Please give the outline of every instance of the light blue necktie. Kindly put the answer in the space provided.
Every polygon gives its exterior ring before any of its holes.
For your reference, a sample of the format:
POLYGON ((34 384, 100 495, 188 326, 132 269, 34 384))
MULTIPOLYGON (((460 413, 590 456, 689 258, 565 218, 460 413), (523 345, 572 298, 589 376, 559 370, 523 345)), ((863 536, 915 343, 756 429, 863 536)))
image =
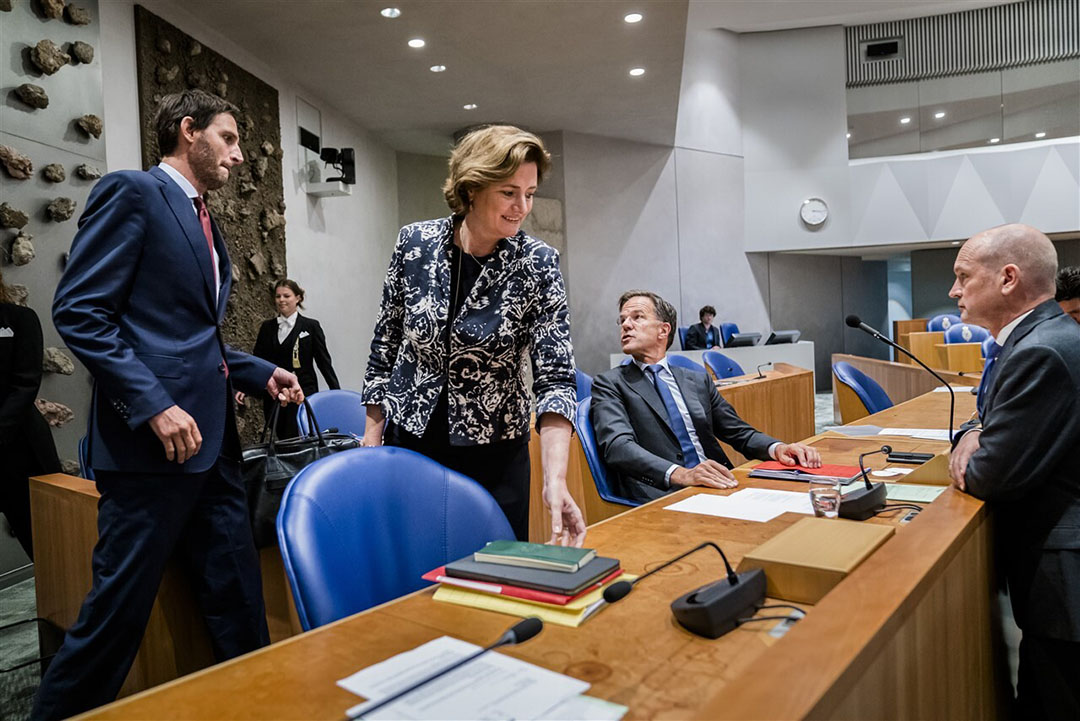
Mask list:
POLYGON ((990 346, 986 353, 984 367, 977 394, 977 411, 980 421, 983 421, 983 416, 985 397, 989 389, 997 358, 1002 348, 997 342, 993 342, 990 346))
POLYGON ((669 387, 660 377, 660 372, 664 367, 659 364, 646 366, 652 374, 653 381, 666 409, 670 425, 678 440, 683 453, 684 467, 691 468, 699 464, 700 460, 691 440, 687 428, 669 387))

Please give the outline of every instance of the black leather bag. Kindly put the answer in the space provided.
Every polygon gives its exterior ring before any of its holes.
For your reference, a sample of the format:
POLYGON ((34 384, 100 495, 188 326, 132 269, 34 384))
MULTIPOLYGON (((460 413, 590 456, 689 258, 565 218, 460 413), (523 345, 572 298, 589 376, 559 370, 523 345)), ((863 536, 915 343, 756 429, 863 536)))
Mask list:
POLYGON ((311 463, 334 453, 359 447, 361 439, 353 435, 320 430, 312 409, 305 399, 304 403, 314 434, 290 439, 275 439, 278 409, 276 405, 264 429, 260 443, 244 449, 241 465, 256 548, 277 545, 276 520, 285 487, 299 471, 311 463))

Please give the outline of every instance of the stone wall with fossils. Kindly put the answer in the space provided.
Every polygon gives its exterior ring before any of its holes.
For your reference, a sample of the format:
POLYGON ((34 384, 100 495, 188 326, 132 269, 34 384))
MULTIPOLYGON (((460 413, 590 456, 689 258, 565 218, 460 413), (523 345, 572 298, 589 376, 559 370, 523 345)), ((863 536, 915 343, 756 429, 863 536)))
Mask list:
MULTIPOLYGON (((235 104, 241 110, 237 119, 245 162, 234 171, 228 185, 207 195, 207 205, 225 237, 233 265, 233 284, 224 325, 225 340, 238 350, 252 350, 258 325, 253 320, 271 317, 274 310, 268 299, 274 279, 286 276, 285 228, 278 90, 142 7, 135 6, 135 31, 143 164, 148 169, 160 159, 151 120, 157 103, 164 95, 196 87, 216 94, 235 104)), ((250 399, 238 415, 242 439, 250 442, 262 424, 261 399, 250 399)))
POLYGON ((54 429, 54 441, 67 470, 77 472, 77 441, 84 433, 90 395, 89 376, 64 347, 51 322, 51 302, 80 213, 95 182, 106 170, 101 62, 96 55, 99 39, 97 0, 0 0, 0 21, 5 27, 0 39, 0 167, 0 263, 5 283, 14 287, 19 302, 34 309, 41 320, 46 348, 43 379, 37 404, 54 429))

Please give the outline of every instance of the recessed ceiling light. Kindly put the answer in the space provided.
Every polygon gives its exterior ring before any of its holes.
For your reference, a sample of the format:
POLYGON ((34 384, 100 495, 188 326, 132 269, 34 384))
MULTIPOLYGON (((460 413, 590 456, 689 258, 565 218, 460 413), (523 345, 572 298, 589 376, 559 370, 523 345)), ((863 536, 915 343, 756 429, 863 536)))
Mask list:
POLYGON ((957 246, 961 244, 961 241, 953 241, 952 244, 953 246, 957 246))
POLYGON ((1043 138, 1046 136, 1046 132, 1041 131, 1036 133, 1035 134, 1035 138, 1043 138))
POLYGON ((383 17, 392 19, 401 16, 401 10, 395 7, 388 7, 383 9, 379 12, 383 17))
POLYGON ((434 73, 440 73, 446 70, 446 65, 434 65, 430 67, 430 71, 434 73))
POLYGON ((632 12, 624 16, 624 21, 631 24, 638 23, 643 19, 643 15, 640 13, 632 12))
POLYGON ((641 76, 645 74, 645 69, 640 67, 636 67, 629 70, 629 75, 635 77, 641 76))
POLYGON ((421 48, 426 45, 425 41, 421 38, 413 38, 408 41, 409 47, 414 48, 421 48))
POLYGON ((939 120, 944 118, 946 116, 946 112, 944 111, 939 111, 934 114, 934 118, 939 120))
POLYGON ((851 132, 847 132, 846 134, 846 138, 850 139, 850 138, 852 134, 851 132))
POLYGON ((463 109, 466 110, 474 110, 478 107, 477 104, 473 103, 470 103, 463 105, 463 109))
POLYGON ((900 118, 900 124, 908 124, 911 122, 911 118, 906 116, 900 118))
POLYGON ((1000 142, 1000 138, 991 138, 989 141, 990 144, 996 144, 1000 142))

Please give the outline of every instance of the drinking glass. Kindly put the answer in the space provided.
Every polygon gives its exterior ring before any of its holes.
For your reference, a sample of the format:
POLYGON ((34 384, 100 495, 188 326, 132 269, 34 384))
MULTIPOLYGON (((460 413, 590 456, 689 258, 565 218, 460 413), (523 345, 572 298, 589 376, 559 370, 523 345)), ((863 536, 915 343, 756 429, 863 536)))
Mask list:
POLYGON ((809 484, 809 491, 811 503, 815 516, 829 518, 837 518, 841 497, 841 492, 837 481, 811 480, 809 484))

